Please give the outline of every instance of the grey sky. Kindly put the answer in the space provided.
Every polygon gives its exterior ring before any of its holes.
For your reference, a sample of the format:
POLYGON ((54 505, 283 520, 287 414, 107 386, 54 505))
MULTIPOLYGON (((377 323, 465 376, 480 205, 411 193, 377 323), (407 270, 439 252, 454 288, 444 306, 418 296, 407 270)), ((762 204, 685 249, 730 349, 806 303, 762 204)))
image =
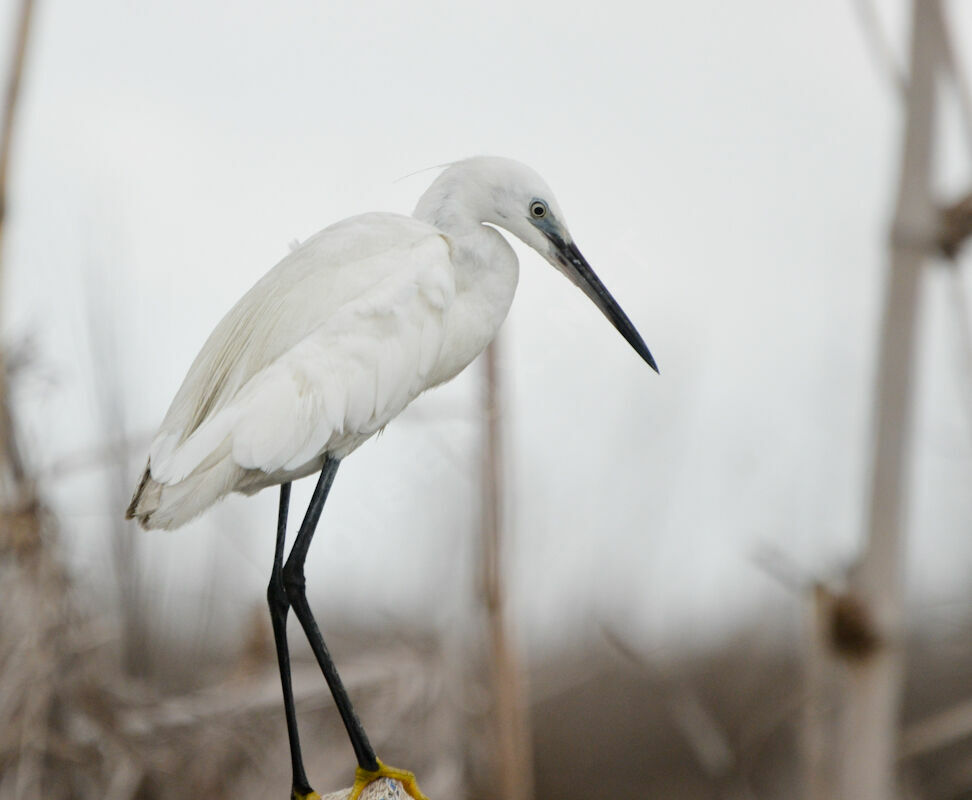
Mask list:
MULTIPOLYGON (((511 395, 516 545, 511 575, 525 629, 559 635, 574 621, 610 618, 656 642, 689 627, 712 630, 740 613, 788 602, 750 559, 760 543, 776 545, 812 570, 848 559, 862 526, 873 353, 899 129, 898 103, 867 57, 850 3, 511 3, 130 2, 45 0, 39 9, 18 143, 4 291, 6 336, 34 332, 55 386, 28 383, 21 393, 33 449, 42 466, 98 441, 84 305, 91 298, 116 343, 128 425, 134 434, 152 432, 208 331, 237 298, 298 239, 352 213, 373 209, 409 210, 434 173, 396 179, 425 167, 476 153, 506 154, 535 166, 556 191, 581 248, 641 331, 661 366, 660 378, 646 368, 583 296, 532 253, 521 251, 521 287, 504 335, 505 370, 511 395)), ((463 590, 475 514, 476 372, 426 397, 342 468, 310 561, 312 592, 334 605, 380 615, 432 611, 447 620, 463 590)), ((947 274, 934 269, 925 301, 914 489, 911 575, 924 608, 956 599, 964 591, 970 564, 972 421, 963 403, 947 274)), ((230 552, 221 578, 231 609, 259 599, 271 553, 274 492, 255 500, 234 499, 183 532, 144 535, 156 575, 202 593, 214 542, 230 552)), ((54 490, 78 565, 93 582, 107 568, 101 536, 106 508, 100 475, 75 475, 54 490)), ((943 133, 942 186, 958 192, 970 177, 954 113, 943 133)), ((879 10, 901 54, 902 9, 889 2, 879 10)), ((953 16, 963 44, 972 32, 972 11, 953 16)))

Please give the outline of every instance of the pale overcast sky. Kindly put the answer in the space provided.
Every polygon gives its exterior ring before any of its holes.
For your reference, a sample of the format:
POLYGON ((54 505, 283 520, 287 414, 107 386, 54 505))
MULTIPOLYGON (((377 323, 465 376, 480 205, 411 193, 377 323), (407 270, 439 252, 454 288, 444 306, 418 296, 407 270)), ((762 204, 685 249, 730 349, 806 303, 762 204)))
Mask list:
MULTIPOLYGON (((209 330, 244 291, 298 240, 344 216, 375 208, 408 212, 435 173, 414 171, 476 153, 507 155, 532 164, 556 190, 579 245, 645 337, 662 370, 652 374, 582 295, 535 254, 521 248, 521 287, 504 334, 513 490, 511 581, 522 631, 558 640, 577 624, 606 621, 654 644, 690 630, 709 631, 769 606, 796 614, 791 598, 752 563, 759 546, 774 545, 811 572, 849 560, 863 527, 873 359, 901 118, 898 101, 868 57, 850 0, 806 4, 770 2, 416 3, 41 0, 35 27, 18 135, 4 286, 3 334, 37 339, 40 372, 19 393, 32 456, 42 468, 104 439, 92 377, 88 306, 111 343, 130 435, 150 436, 209 330)), ((438 624, 461 624, 477 517, 476 369, 423 399, 342 467, 309 563, 309 587, 318 604, 375 618, 434 614, 438 624)), ((934 267, 926 284, 909 570, 916 606, 931 614, 965 599, 970 571, 972 421, 963 392, 949 275, 934 267)), ((181 531, 140 535, 156 587, 180 587, 190 606, 215 583, 227 592, 219 610, 232 615, 261 600, 272 553, 275 491, 233 500, 181 531)), ((97 585, 109 571, 104 539, 109 509, 102 472, 73 473, 48 486, 81 578, 97 585)), ((949 112, 939 166, 942 189, 962 191, 970 176, 954 113, 949 112)), ((878 10, 903 62, 905 39, 903 3, 881 3, 878 10)), ((972 41, 972 10, 954 17, 960 46, 972 41)))

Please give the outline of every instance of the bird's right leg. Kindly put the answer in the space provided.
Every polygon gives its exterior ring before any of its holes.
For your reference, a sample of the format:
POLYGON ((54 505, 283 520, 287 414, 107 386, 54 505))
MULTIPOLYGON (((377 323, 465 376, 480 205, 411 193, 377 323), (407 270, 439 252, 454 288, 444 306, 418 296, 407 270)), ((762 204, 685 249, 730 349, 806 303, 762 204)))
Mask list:
POLYGON ((307 553, 340 461, 331 457, 327 457, 290 554, 282 570, 282 576, 289 602, 300 622, 329 687, 350 739, 358 764, 355 780, 348 800, 358 800, 366 786, 380 778, 388 778, 399 781, 406 792, 415 800, 428 800, 419 788, 412 772, 388 766, 378 759, 354 710, 307 601, 304 571, 304 564, 307 553))
POLYGON ((307 601, 304 568, 305 559, 340 461, 327 457, 307 511, 299 529, 289 556, 281 571, 283 585, 287 594, 288 602, 300 622, 325 678, 350 739, 354 753, 360 767, 367 770, 378 770, 378 762, 376 756, 348 695, 307 601))
POLYGON ((292 685, 289 651, 286 632, 287 620, 290 604, 283 581, 282 572, 291 484, 287 482, 281 485, 274 563, 267 594, 282 685, 288 735, 293 769, 292 800, 314 800, 320 796, 310 788, 305 772, 300 747, 292 685))

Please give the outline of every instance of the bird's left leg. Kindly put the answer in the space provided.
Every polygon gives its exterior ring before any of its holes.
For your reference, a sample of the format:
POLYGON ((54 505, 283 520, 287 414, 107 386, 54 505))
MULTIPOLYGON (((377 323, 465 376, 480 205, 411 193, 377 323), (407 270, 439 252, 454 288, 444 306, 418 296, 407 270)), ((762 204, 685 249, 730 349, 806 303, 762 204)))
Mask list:
POLYGON ((304 564, 308 550, 340 461, 327 456, 307 511, 282 572, 283 580, 290 605, 301 624, 334 699, 349 736, 358 764, 355 782, 349 800, 357 800, 365 786, 382 776, 400 781, 408 793, 416 800, 428 800, 419 789, 412 773, 385 765, 378 759, 356 714, 306 599, 304 564))
POLYGON ((274 562, 267 594, 282 686, 293 773, 291 800, 313 800, 320 797, 309 785, 304 769, 299 740, 292 686, 289 651, 286 632, 287 617, 290 606, 283 583, 282 574, 283 558, 291 484, 287 482, 281 485, 274 562))

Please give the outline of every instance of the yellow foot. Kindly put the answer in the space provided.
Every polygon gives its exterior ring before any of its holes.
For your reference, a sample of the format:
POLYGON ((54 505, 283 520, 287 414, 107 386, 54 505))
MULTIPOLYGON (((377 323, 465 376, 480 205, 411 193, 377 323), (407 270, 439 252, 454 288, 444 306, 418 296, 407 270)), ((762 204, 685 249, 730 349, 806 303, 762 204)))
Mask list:
POLYGON ((408 771, 387 766, 378 759, 379 768, 375 771, 365 770, 359 767, 356 771, 356 777, 348 800, 358 800, 362 792, 366 786, 381 777, 386 777, 400 782, 407 793, 415 800, 429 800, 418 787, 414 774, 408 771))
POLYGON ((321 796, 315 791, 311 791, 307 793, 302 793, 295 790, 291 792, 293 800, 321 800, 321 796))

